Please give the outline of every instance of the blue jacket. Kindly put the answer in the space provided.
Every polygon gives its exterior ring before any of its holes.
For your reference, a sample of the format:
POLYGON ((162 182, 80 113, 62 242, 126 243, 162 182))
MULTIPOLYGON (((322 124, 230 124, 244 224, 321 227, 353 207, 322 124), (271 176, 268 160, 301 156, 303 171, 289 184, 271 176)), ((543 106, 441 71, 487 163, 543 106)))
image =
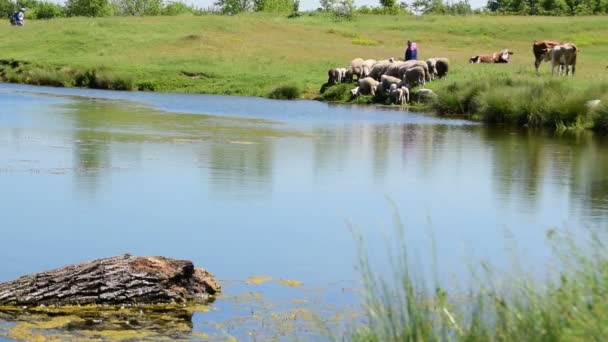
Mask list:
POLYGON ((404 58, 406 61, 411 60, 417 60, 417 51, 418 53, 417 44, 413 42, 412 43, 410 46, 409 45, 405 52, 405 58, 404 58))

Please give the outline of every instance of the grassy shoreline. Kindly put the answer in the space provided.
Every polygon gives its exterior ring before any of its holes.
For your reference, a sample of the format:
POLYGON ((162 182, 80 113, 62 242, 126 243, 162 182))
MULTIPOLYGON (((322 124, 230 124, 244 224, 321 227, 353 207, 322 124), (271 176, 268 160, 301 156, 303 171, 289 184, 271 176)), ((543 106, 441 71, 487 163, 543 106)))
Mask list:
MULTIPOLYGON (((0 46, 3 52, 0 58, 0 81, 70 87, 75 86, 106 89, 237 95, 265 97, 318 99, 329 68, 347 65, 354 57, 375 58, 401 57, 406 39, 415 39, 420 45, 420 59, 442 56, 451 60, 448 78, 426 85, 439 95, 439 100, 430 106, 440 114, 458 114, 482 121, 557 128, 576 127, 607 129, 608 106, 603 105, 593 113, 585 108, 584 102, 596 99, 607 100, 608 72, 604 58, 608 53, 608 26, 604 25, 605 17, 431 16, 420 17, 403 16, 358 15, 353 21, 338 21, 323 15, 307 15, 291 19, 276 14, 251 13, 232 16, 209 15, 203 16, 79 18, 67 18, 28 21, 25 27, 0 26, 0 46), (544 63, 538 76, 534 71, 531 44, 534 39, 558 39, 576 42, 581 51, 574 80, 551 80, 549 65, 544 63), (493 52, 507 47, 515 52, 510 63, 502 65, 468 65, 470 55, 493 52)), ((343 88, 331 101, 349 102, 343 88)), ((364 98, 354 102, 363 104, 369 100, 364 98)))

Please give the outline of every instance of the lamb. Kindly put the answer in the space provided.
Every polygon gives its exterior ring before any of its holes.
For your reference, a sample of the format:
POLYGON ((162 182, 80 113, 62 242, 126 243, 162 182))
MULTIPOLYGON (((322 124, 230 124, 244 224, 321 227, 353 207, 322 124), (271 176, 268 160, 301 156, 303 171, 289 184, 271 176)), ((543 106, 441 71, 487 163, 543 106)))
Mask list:
POLYGON ((361 95, 370 95, 375 96, 377 90, 380 83, 374 79, 370 77, 365 77, 367 78, 360 79, 358 82, 358 87, 355 88, 351 90, 351 94, 355 97, 361 95))
POLYGON ((390 92, 389 93, 391 101, 392 102, 396 104, 400 104, 401 105, 406 103, 409 102, 409 90, 406 86, 399 87, 395 84, 392 84, 390 88, 390 92))
POLYGON ((403 78, 403 83, 409 88, 419 85, 425 86, 425 72, 423 68, 419 66, 417 66, 407 69, 403 78))

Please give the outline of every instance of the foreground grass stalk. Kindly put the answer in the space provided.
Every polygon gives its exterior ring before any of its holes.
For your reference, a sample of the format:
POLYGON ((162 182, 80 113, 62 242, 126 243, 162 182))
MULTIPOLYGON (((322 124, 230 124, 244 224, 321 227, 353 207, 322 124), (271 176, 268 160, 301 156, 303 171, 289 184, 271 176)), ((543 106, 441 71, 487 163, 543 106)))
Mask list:
MULTIPOLYGON (((458 293, 448 293, 438 287, 433 294, 426 285, 414 275, 408 264, 408 246, 403 242, 392 271, 394 280, 376 275, 366 255, 362 238, 358 237, 361 271, 365 288, 365 301, 366 321, 350 331, 346 340, 357 341, 578 341, 602 341, 608 333, 608 261, 606 248, 598 235, 592 235, 588 241, 577 242, 571 237, 551 231, 548 235, 548 243, 552 246, 556 260, 561 260, 558 274, 550 274, 547 280, 542 282, 526 277, 501 279, 508 285, 472 288, 465 301, 456 301, 458 293)), ((404 239, 404 229, 400 220, 396 220, 396 236, 404 239)), ((493 284, 495 279, 487 279, 486 284, 493 284)), ((489 271, 487 277, 495 277, 489 271)))

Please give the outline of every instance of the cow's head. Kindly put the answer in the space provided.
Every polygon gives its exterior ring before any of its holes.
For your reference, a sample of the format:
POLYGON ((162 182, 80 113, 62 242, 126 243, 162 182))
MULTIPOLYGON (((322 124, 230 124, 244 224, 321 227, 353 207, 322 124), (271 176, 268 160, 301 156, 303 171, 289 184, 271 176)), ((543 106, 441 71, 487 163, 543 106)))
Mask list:
POLYGON ((545 62, 546 61, 550 61, 551 59, 551 54, 552 48, 544 48, 546 49, 542 49, 542 55, 541 55, 545 62))
POLYGON ((499 62, 500 61, 506 63, 509 61, 510 55, 511 55, 514 53, 508 49, 505 49, 500 52, 499 62))
POLYGON ((480 56, 474 56, 470 58, 469 61, 470 64, 479 63, 480 56))

